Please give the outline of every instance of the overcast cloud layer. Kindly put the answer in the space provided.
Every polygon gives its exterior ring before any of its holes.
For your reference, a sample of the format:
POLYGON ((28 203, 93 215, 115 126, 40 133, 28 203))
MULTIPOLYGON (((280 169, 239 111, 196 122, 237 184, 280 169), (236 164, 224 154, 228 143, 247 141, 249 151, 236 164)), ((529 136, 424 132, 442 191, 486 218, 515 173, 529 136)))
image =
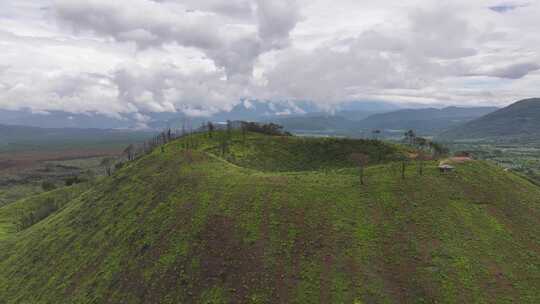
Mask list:
POLYGON ((61 110, 73 112, 96 112, 119 117, 128 113, 184 111, 199 115, 230 108, 243 99, 280 100, 311 100, 327 110, 345 101, 362 100, 469 105, 504 105, 521 98, 540 96, 540 1, 440 0, 381 0, 377 1, 351 0, 61 0, 7 0, 0 2, 0 108, 11 109, 29 108, 35 111, 61 110))

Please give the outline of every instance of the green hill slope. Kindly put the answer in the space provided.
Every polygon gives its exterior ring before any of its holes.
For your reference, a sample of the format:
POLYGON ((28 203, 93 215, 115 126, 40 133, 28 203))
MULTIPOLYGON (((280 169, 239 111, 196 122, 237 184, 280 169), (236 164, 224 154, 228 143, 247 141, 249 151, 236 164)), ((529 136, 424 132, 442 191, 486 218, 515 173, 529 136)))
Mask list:
POLYGON ((540 140, 540 98, 533 98, 520 101, 497 111, 445 132, 440 135, 440 139, 451 140, 468 140, 472 139, 503 140, 509 140, 513 141, 522 140, 540 140))
MULTIPOLYGON (((357 170, 349 166, 342 151, 375 151, 372 142, 351 142, 335 140, 313 140, 249 135, 245 142, 237 133, 226 160, 211 152, 219 151, 218 134, 212 141, 201 136, 189 142, 197 149, 185 150, 186 140, 175 141, 149 155, 130 163, 112 177, 103 179, 95 186, 82 190, 60 189, 73 195, 46 218, 18 232, 6 228, 0 241, 0 303, 432 303, 538 303, 540 282, 540 188, 517 176, 482 162, 458 164, 455 173, 439 175, 433 162, 428 165, 423 176, 417 176, 414 165, 409 165, 405 180, 400 179, 399 164, 384 161, 400 151, 397 147, 385 146, 380 163, 366 168, 366 186, 359 186, 357 170), (290 154, 308 165, 304 167, 285 161, 290 154), (298 171, 305 168, 317 169, 310 171, 298 171), (260 166, 254 159, 264 160, 260 166)), ((0 209, 1 227, 9 227, 9 220, 17 203, 0 209)), ((37 209, 45 198, 29 198, 29 208, 37 209)))

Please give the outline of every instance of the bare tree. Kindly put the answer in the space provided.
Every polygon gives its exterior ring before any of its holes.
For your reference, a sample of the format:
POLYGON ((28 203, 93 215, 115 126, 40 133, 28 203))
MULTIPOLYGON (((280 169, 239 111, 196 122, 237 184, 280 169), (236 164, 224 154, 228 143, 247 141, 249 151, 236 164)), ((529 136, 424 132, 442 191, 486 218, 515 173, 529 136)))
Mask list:
POLYGON ((429 142, 429 144, 428 144, 430 148, 433 152, 433 157, 436 158, 446 155, 449 153, 449 149, 442 145, 436 142, 429 142))
POLYGON ((123 152, 123 153, 127 155, 128 161, 129 161, 133 160, 135 155, 134 156, 135 148, 131 143, 128 147, 127 146, 123 152))
POLYGON ((416 146, 421 149, 425 149, 428 145, 428 140, 422 137, 418 137, 418 136, 414 138, 414 142, 416 146))
POLYGON ((115 159, 111 157, 105 157, 107 158, 103 158, 100 164, 100 165, 104 167, 106 172, 107 176, 111 176, 112 175, 112 171, 111 168, 114 163, 115 159))
POLYGON ((160 135, 161 139, 161 143, 162 145, 167 143, 167 134, 164 130, 163 133, 162 131, 160 135))
POLYGON ((232 122, 229 120, 227 120, 226 128, 228 137, 230 138, 231 137, 232 129, 232 122))
POLYGON ((168 128, 167 131, 167 140, 169 143, 172 139, 172 133, 170 128, 168 128))
POLYGON ((365 154, 361 153, 352 153, 349 158, 353 162, 358 166, 360 175, 360 184, 364 186, 364 168, 369 162, 369 156, 365 154))
POLYGON ((247 123, 243 121, 241 123, 242 140, 242 141, 245 146, 246 141, 247 127, 247 123))
POLYGON ((401 172, 401 178, 404 179, 405 179, 406 175, 406 169, 409 158, 407 155, 401 154, 397 154, 392 157, 392 158, 395 163, 398 164, 400 172, 401 172))
POLYGON ((412 145, 414 144, 416 136, 415 132, 412 130, 408 130, 404 135, 407 142, 412 145))
POLYGON ((229 144, 228 139, 229 141, 227 134, 222 133, 220 137, 220 148, 222 156, 226 156, 224 155, 228 152, 229 148, 228 146, 229 144))
POLYGON ((381 130, 375 129, 377 130, 373 130, 372 132, 373 136, 373 139, 378 140, 378 136, 381 134, 381 130))
POLYGON ((212 122, 209 121, 207 124, 208 134, 209 138, 212 138, 213 137, 213 133, 215 129, 215 127, 212 122))
POLYGON ((419 175, 422 176, 423 174, 425 163, 425 162, 430 160, 431 159, 428 154, 427 154, 423 151, 419 151, 415 158, 417 165, 417 170, 419 175))

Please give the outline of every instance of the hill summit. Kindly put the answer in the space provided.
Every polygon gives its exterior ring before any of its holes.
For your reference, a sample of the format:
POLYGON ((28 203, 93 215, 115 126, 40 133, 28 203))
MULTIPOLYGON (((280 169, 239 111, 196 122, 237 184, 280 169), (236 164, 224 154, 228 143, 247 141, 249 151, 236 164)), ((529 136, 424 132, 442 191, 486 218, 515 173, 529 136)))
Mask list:
POLYGON ((183 137, 130 162, 112 176, 87 184, 59 189, 0 208, 0 303, 434 303, 538 303, 540 299, 540 189, 521 177, 484 162, 472 161, 455 164, 455 172, 440 174, 435 161, 412 162, 403 157, 411 153, 409 148, 368 140, 330 139, 311 139, 236 132, 216 131, 212 136, 200 134, 183 137), (350 159, 354 152, 366 156, 365 183, 360 185, 358 169, 350 159))

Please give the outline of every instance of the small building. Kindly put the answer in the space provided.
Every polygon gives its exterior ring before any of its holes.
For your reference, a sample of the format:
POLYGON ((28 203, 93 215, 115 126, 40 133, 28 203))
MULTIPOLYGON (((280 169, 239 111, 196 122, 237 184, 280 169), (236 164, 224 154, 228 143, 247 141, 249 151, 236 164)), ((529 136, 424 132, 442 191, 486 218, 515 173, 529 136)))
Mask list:
POLYGON ((438 167, 441 173, 445 173, 454 171, 455 168, 453 166, 446 164, 440 164, 442 165, 438 165, 440 166, 438 167))

